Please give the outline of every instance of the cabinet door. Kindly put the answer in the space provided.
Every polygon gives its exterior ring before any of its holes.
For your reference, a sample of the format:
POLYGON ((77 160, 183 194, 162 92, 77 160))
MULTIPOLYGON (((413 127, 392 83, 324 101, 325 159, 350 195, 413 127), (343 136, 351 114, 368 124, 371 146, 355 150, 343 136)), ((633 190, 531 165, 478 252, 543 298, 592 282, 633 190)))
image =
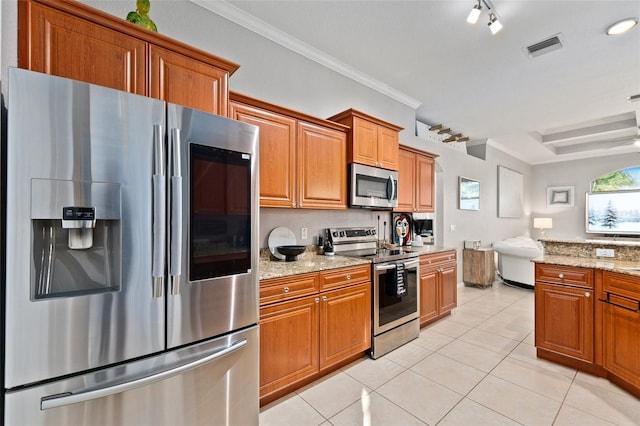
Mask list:
POLYGON ((346 209, 347 204, 346 195, 347 186, 346 171, 346 133, 300 121, 298 125, 298 163, 299 167, 298 174, 298 207, 317 209, 346 209))
POLYGON ((399 170, 399 136, 398 132, 383 126, 378 126, 378 131, 377 140, 378 144, 377 148, 378 160, 378 166, 386 169, 395 170, 399 170))
POLYGON ((230 106, 230 114, 233 119, 258 126, 260 130, 260 205, 264 207, 295 207, 297 202, 295 197, 296 179, 296 120, 286 116, 274 113, 258 108, 238 103, 232 102, 230 106))
POLYGON ((417 178, 416 189, 417 187, 416 204, 416 209, 420 212, 434 212, 434 189, 435 163, 434 159, 429 157, 418 155, 416 160, 417 178))
POLYGON ((535 288, 535 346, 582 360, 593 363, 594 351, 594 308, 591 290, 546 284, 536 281, 535 288))
POLYGON ((457 306, 457 268, 456 264, 448 264, 441 267, 439 271, 440 301, 440 314, 449 312, 457 306))
POLYGON ((416 204, 415 198, 416 194, 416 154, 405 150, 399 150, 399 157, 398 182, 398 204, 397 211, 408 212, 414 212, 416 204))
POLYGON ((293 383, 315 374, 319 370, 318 357, 318 308, 319 304, 317 296, 313 296, 267 306, 260 309, 260 395, 263 397, 293 383))
POLYGON ((31 32, 20 37, 20 67, 40 72, 90 83, 146 96, 146 52, 147 44, 143 41, 84 20, 35 3, 19 2, 23 12, 30 6, 30 13, 20 13, 20 19, 24 21, 30 19, 29 23, 20 21, 20 27, 27 29, 31 32))
POLYGON ((371 122, 358 117, 353 117, 352 138, 352 161, 355 162, 372 166, 378 166, 378 140, 378 126, 371 122))
MULTIPOLYGON (((634 385, 640 388, 640 348, 638 341, 640 334, 640 313, 624 307, 607 304, 604 304, 604 327, 603 331, 604 351, 604 368, 617 376, 634 385)), ((636 301, 633 309, 637 309, 637 301, 636 301)))
POLYGON ((228 108, 228 72, 213 66, 157 46, 150 45, 150 96, 162 100, 219 115, 227 116, 228 108))
POLYGON ((438 280, 439 279, 437 270, 436 269, 424 267, 421 262, 420 281, 420 321, 421 325, 435 318, 439 315, 438 280))
POLYGON ((344 289, 321 293, 320 322, 320 370, 325 369, 351 356, 369 349, 371 345, 371 283, 366 283, 344 289))

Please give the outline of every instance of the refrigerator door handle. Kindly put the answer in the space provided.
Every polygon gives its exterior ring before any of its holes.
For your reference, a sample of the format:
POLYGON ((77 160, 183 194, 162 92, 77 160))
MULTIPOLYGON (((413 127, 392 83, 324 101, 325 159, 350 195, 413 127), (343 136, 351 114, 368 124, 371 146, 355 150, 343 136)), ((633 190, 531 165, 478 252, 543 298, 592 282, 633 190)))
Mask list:
POLYGON ((176 128, 171 128, 171 174, 170 178, 171 192, 171 209, 170 238, 169 270, 171 289, 171 295, 177 295, 180 291, 180 282, 182 254, 182 185, 180 149, 180 129, 176 128))
POLYGON ((152 182, 153 186, 153 246, 152 263, 153 293, 152 297, 157 298, 163 298, 165 268, 166 246, 166 185, 165 156, 164 139, 161 125, 154 125, 153 132, 153 142, 154 150, 153 155, 154 165, 152 182))
POLYGON ((106 387, 84 392, 75 393, 65 393, 61 395, 53 395, 41 398, 41 410, 51 409, 81 402, 85 402, 117 394, 175 376, 208 363, 232 353, 242 348, 248 344, 247 339, 244 338, 223 349, 198 360, 182 365, 178 367, 145 377, 120 384, 106 387))

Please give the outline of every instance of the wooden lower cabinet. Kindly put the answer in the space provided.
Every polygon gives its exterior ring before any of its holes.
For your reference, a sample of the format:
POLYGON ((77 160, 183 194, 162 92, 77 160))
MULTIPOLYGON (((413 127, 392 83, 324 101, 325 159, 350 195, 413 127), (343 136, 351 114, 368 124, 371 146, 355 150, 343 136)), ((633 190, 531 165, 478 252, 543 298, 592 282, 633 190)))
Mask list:
POLYGON ((453 309, 457 306, 457 264, 455 251, 450 251, 429 255, 424 255, 420 257, 420 324, 423 326, 438 319, 450 314, 453 309))
POLYGON ((606 370, 623 381, 627 388, 631 385, 636 395, 640 394, 640 278, 609 272, 603 272, 603 295, 602 299, 603 313, 603 363, 606 370))
MULTIPOLYGON (((363 267, 339 269, 318 273, 318 281, 328 284, 332 289, 309 296, 299 297, 275 303, 261 302, 260 315, 260 398, 263 405, 337 368, 368 350, 371 345, 371 285, 369 275, 363 275, 363 271, 371 267, 363 267), (342 276, 346 285, 336 287, 342 276)), ((310 278, 315 274, 303 274, 301 284, 297 283, 298 277, 294 276, 289 279, 275 279, 261 282, 261 286, 277 289, 310 288, 310 278)), ((260 299, 272 301, 274 296, 269 294, 268 299, 260 299)))
POLYGON ((318 356, 319 336, 318 323, 319 303, 317 295, 288 302, 283 302, 261 308, 260 313, 260 392, 261 396, 267 395, 289 384, 313 375, 319 371, 319 361, 318 356))
POLYGON ((361 353, 370 348, 371 338, 371 283, 366 283, 344 289, 321 293, 320 308, 320 347, 319 358, 320 370, 326 369, 355 354, 361 353))
POLYGON ((609 379, 640 399, 640 277, 599 269, 536 263, 535 268, 535 342, 538 357, 609 379))
POLYGON ((593 362, 594 358, 594 299, 592 290, 535 282, 535 341, 536 347, 552 351, 584 361, 593 362))

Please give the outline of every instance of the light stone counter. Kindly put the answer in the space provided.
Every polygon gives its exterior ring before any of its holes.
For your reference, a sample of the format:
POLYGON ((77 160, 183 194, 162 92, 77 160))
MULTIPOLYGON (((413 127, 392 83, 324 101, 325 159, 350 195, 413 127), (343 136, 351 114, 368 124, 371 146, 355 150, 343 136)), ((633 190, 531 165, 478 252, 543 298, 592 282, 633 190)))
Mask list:
MULTIPOLYGON (((305 252, 298 256, 296 261, 289 261, 279 260, 272 256, 268 249, 262 249, 259 265, 259 279, 264 280, 274 278, 278 278, 339 268, 355 266, 366 264, 371 264, 371 260, 337 255, 327 256, 317 253, 317 247, 309 246, 305 252)), ((425 245, 421 247, 417 246, 405 247, 405 250, 419 253, 419 255, 423 255, 455 250, 454 248, 437 247, 425 245)))
POLYGON ((640 276, 640 261, 631 261, 610 259, 594 258, 581 257, 561 255, 545 255, 542 257, 532 259, 532 262, 537 263, 550 264, 554 265, 579 267, 605 270, 629 275, 640 276))

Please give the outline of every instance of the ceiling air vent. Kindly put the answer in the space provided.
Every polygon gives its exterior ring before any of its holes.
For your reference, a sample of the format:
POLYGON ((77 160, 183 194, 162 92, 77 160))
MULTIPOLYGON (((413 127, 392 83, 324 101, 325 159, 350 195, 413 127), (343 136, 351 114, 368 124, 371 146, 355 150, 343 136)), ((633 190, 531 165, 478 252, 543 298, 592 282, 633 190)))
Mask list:
POLYGON ((549 38, 526 47, 525 50, 526 54, 531 57, 534 58, 539 56, 561 48, 562 46, 563 48, 562 37, 560 33, 549 38))

